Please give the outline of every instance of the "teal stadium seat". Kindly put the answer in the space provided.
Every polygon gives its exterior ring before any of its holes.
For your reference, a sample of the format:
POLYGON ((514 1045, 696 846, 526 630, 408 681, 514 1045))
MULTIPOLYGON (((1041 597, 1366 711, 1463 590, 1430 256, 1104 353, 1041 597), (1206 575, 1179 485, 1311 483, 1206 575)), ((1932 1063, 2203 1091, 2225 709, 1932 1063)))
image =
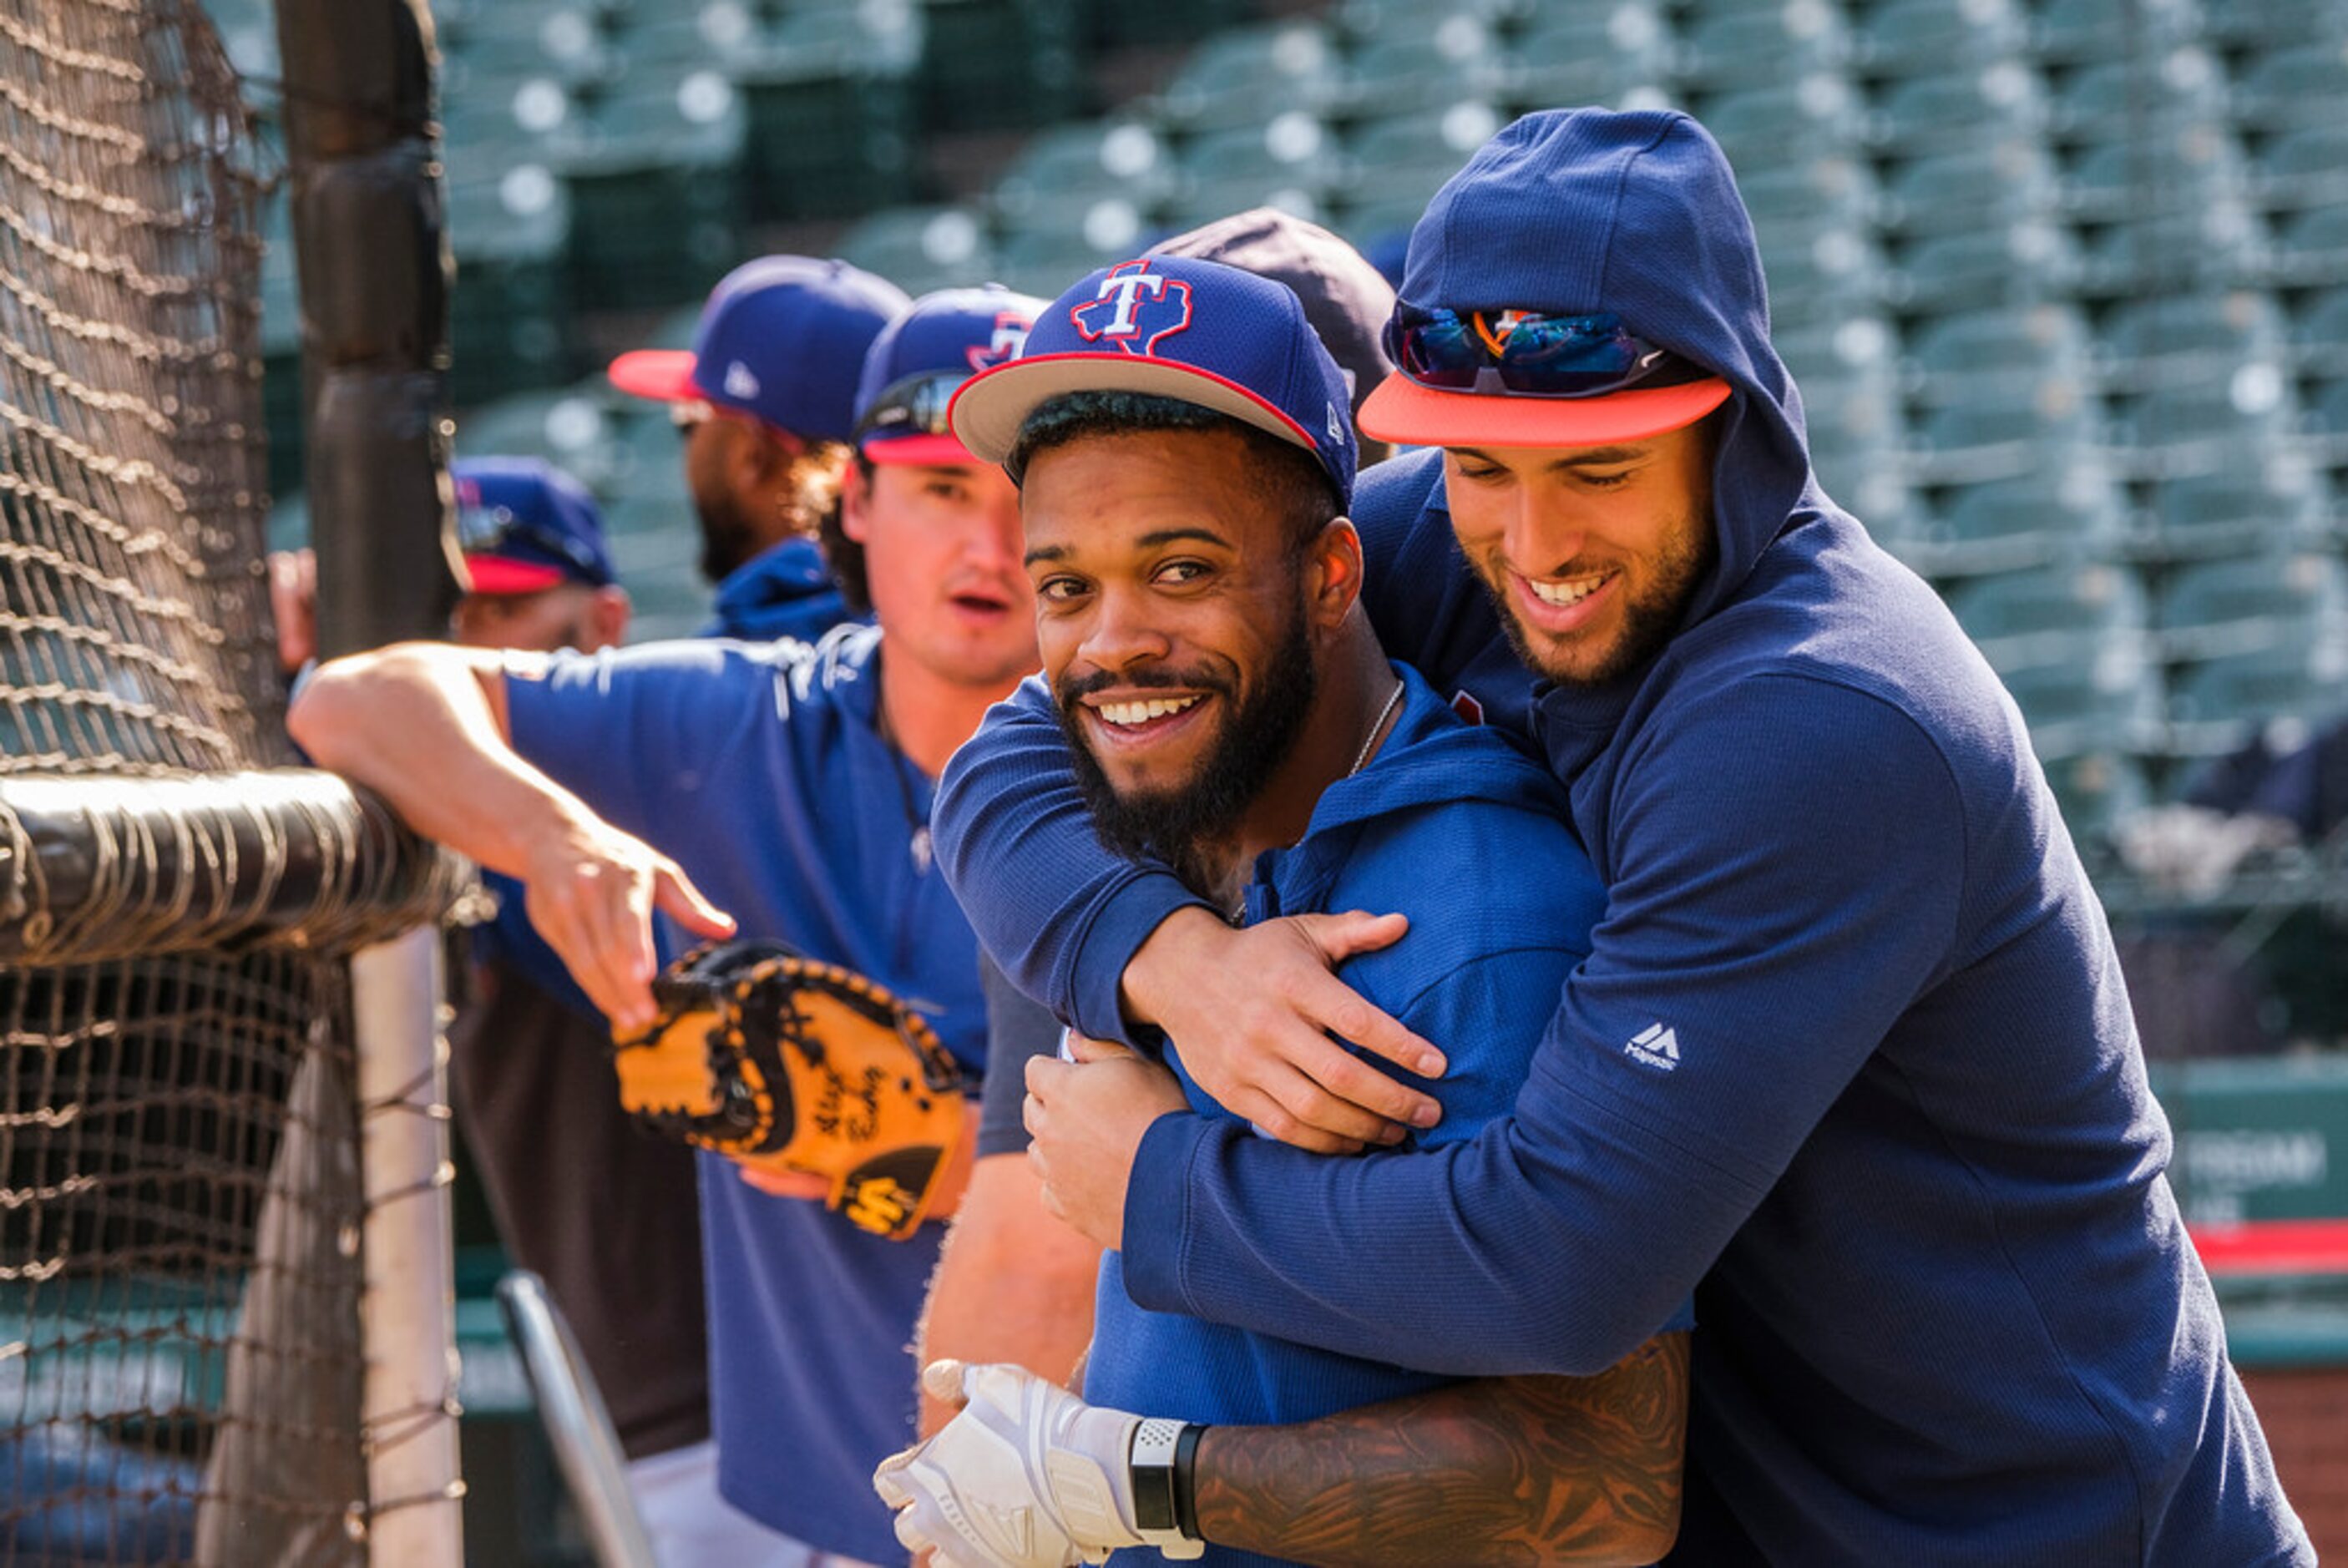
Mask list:
POLYGON ((1979 148, 2010 135, 2034 137, 2044 134, 2052 117, 2039 76, 2014 59, 2002 59, 1981 67, 1921 74, 1886 85, 1878 93, 1871 136, 1879 154, 1901 158, 1979 148))
POLYGON ((1831 217, 1810 219, 1775 217, 1754 220, 1766 274, 1773 321, 1786 325, 1801 325, 1874 309, 1894 294, 1892 269, 1874 234, 1866 227, 1848 224, 1831 217))
POLYGON ((763 222, 858 216, 911 200, 915 188, 913 73, 924 43, 921 14, 906 0, 876 0, 862 4, 793 5, 766 35, 761 48, 730 67, 748 118, 745 174, 749 216, 763 222))
POLYGON ((2348 32, 2334 32, 2330 36, 2291 41, 2249 57, 2236 73, 2233 100, 2237 119, 2247 128, 2276 132, 2300 126, 2337 124, 2343 104, 2348 102, 2348 32))
POLYGON ((1082 233, 1056 229, 1033 230, 1007 229, 997 250, 998 276, 1007 286, 1046 299, 1053 298, 1090 272, 1130 258, 1140 246, 1128 242, 1107 246, 1094 244, 1082 233))
POLYGON ((1917 557, 1921 569, 1937 578, 2018 571, 2055 562, 2117 559, 2129 537, 2129 521, 2124 496, 2100 464, 2087 459, 2065 469, 2043 468, 1954 490, 1935 510, 1917 557))
POLYGON ((2134 54, 2089 65, 2067 73, 2053 98, 2048 134, 2062 143, 2077 146, 2128 140, 2143 134, 2146 127, 2221 126, 2227 119, 2227 78, 2217 58, 2199 45, 2184 44, 2157 53, 2134 54))
POLYGON ((1419 111, 1439 111, 1461 100, 1498 101, 1508 87, 1508 60, 1493 24, 1474 10, 1435 7, 1422 12, 1384 12, 1375 30, 1357 36, 1344 65, 1342 103, 1351 117, 1390 117, 1419 111))
POLYGON ((1852 41, 1840 7, 1825 0, 1788 0, 1783 6, 1717 13, 1692 12, 1686 15, 1673 69, 1676 85, 1684 90, 1723 89, 1764 79, 1794 80, 1817 73, 1841 71, 1852 55, 1852 41))
POLYGON ((2348 283, 2348 203, 2316 207, 2278 218, 2266 260, 2267 275, 2278 287, 2319 288, 2348 283))
POLYGON ((2175 661, 2203 660, 2290 645, 2306 645, 2322 638, 2348 633, 2348 570, 2335 554, 2313 552, 2269 552, 2244 557, 2192 563, 2177 568, 2159 587, 2155 599, 2155 622, 2164 656, 2175 661))
POLYGON ((538 456, 565 469, 599 492, 608 483, 619 457, 612 445, 613 421, 608 389, 591 385, 587 387, 519 394, 460 414, 456 420, 455 449, 459 456, 538 456))
POLYGON ((2335 633, 2326 633, 2311 641, 2281 644, 2209 658, 2178 668, 2168 684, 2169 745, 2178 755, 2209 757, 2232 753, 2266 726, 2285 721, 2312 725, 2333 721, 2348 705, 2348 651, 2335 633))
POLYGON ((2269 212, 2331 206, 2348 206, 2348 121, 2336 124, 2302 127, 2285 131, 2255 153, 2250 177, 2252 199, 2269 212))
POLYGON ((1065 119, 1087 107, 1086 6, 1077 0, 921 0, 927 37, 917 73, 917 97, 923 134, 1041 126, 1065 119))
POLYGON ((2014 664, 1997 672, 2027 723, 2033 748, 2050 769, 2083 757, 2146 754, 2161 747, 2165 734, 2161 683, 2157 670, 2134 640, 2109 640, 2096 645, 2091 657, 2058 656, 2040 662, 2014 664))
MULTIPOLYGON (((2192 0, 2039 0, 2029 26, 2026 47, 2033 57, 2048 66, 2081 66, 2105 63, 2135 56, 2151 56, 2198 38, 2201 28, 2200 9, 2192 0)), ((2231 5, 2234 0, 2217 0, 2219 5, 2231 5)))
POLYGON ((2328 515, 2322 488, 2305 466, 2290 462, 2230 462, 2212 470, 2183 476, 2152 487, 2146 510, 2150 530, 2147 553, 2171 560, 2317 548, 2324 544, 2328 515))
POLYGON ((915 296, 941 288, 967 285, 992 278, 997 271, 993 242, 983 212, 964 206, 894 208, 861 221, 843 236, 837 249, 841 258, 891 281, 915 296))
POLYGON ((2143 762, 2125 753, 2086 751, 2044 763, 2044 774, 2075 847, 2092 867, 2110 854, 2109 843, 2116 828, 2149 808, 2156 800, 2143 762))
POLYGON ((1924 407, 1966 402, 1990 403, 2031 397, 2038 387, 2053 379, 2086 385, 2091 376, 2090 339, 2085 319, 2074 306, 2058 302, 2024 306, 2003 306, 1952 315, 1919 323, 1908 335, 1904 377, 1913 398, 1924 407))
POLYGON ((2342 0, 2224 0, 2210 5, 2202 24, 2209 38, 2226 46, 2253 51, 2322 37, 2348 37, 2348 5, 2342 0))
POLYGON ((2049 217, 2057 211, 2059 191, 2054 168, 2042 142, 2020 137, 2005 137, 1990 145, 1935 153, 1899 162, 1885 175, 1886 227, 1908 236, 1924 236, 2049 217))
POLYGON ((1851 63, 1854 71, 1876 79, 1974 73, 2015 57, 2027 44, 2026 19, 2012 0, 1972 0, 1962 5, 1949 0, 1879 0, 1859 11, 1851 63))
POLYGON ((2157 480, 2219 471, 2233 462, 2259 465, 2281 461, 2298 418, 2290 382, 2272 362, 2251 360, 2206 380, 2159 383, 2135 396, 2115 398, 2111 428, 2119 459, 2134 479, 2157 480))
POLYGON ((1409 229, 1427 201, 1502 124, 1498 110, 1482 100, 1464 100, 1442 108, 1369 120, 1357 126, 1349 146, 1350 183, 1339 204, 1348 228, 1360 232, 1370 223, 1383 224, 1375 233, 1409 229))
POLYGON ((2302 374, 2312 379, 2348 378, 2348 287, 2337 288, 2312 296, 2297 314, 2297 320, 2290 329, 2291 353, 2302 374))
POLYGON ((445 215, 458 281, 450 296, 452 357, 449 397, 459 407, 472 406, 522 388, 554 384, 572 375, 572 306, 568 264, 572 223, 568 191, 545 165, 529 161, 510 167, 500 178, 448 181, 445 215))
POLYGON ((1811 160, 1770 161, 1736 171, 1739 188, 1756 226, 1774 221, 1798 222, 1832 219, 1843 226, 1867 228, 1878 222, 1884 200, 1869 162, 1852 155, 1811 160))
POLYGON ((2348 471, 2348 377, 2313 383, 2306 394, 2307 417, 2305 444, 2314 462, 2348 471))
POLYGON ((2075 661, 2091 662, 2106 642, 2127 641, 2144 650, 2150 623, 2149 602, 2138 576, 2125 565, 2093 562, 1972 578, 1952 584, 1945 595, 1953 613, 1995 669, 2075 661))
POLYGON ((995 183, 991 200, 1005 228, 1078 233, 1104 202, 1118 203, 1133 216, 1138 229, 1155 227, 1180 183, 1179 169, 1164 138, 1146 122, 1128 118, 1062 127, 1034 137, 995 183))
POLYGON ((2084 242, 2079 287, 2081 294, 2114 298, 2148 294, 2227 287, 2265 280, 2272 272, 2271 248, 2263 221, 2239 198, 2216 194, 2199 206, 2126 218, 2090 232, 2084 242))
POLYGON ((2096 224, 2175 212, 2195 212, 2219 201, 2238 201, 2248 186, 2240 154, 2228 133, 2215 125, 2165 125, 2150 135, 2087 148, 2072 162, 2063 182, 2063 211, 2075 223, 2096 224))
POLYGON ((2065 479, 2099 465, 2103 442, 2091 387, 2081 378, 2054 373, 2040 380, 2026 394, 1921 408, 1913 424, 1909 462, 1911 480, 1921 485, 1981 485, 1989 481, 2044 475, 2065 479))
POLYGON ((2244 288, 2215 292, 2196 292, 2123 300, 2109 307, 2097 335, 2096 358, 2114 393, 2146 390, 2155 384, 2218 380, 2246 362, 2278 363, 2286 356, 2286 322, 2273 297, 2263 290, 2244 288))
POLYGON ((1849 80, 1838 72, 1821 70, 1783 85, 1727 90, 1708 96, 1695 105, 1695 112, 1737 167, 1755 167, 1782 157, 1801 159, 1860 154, 1870 139, 1869 119, 1864 105, 1849 80))
POLYGON ((581 300, 597 308, 643 307, 677 303, 701 294, 737 261, 741 253, 742 174, 749 120, 741 95, 725 74, 706 65, 633 63, 625 77, 579 103, 551 139, 556 165, 569 188, 573 210, 572 268, 581 300))
POLYGON ((1328 30, 1316 23, 1299 21, 1233 30, 1210 39, 1194 50, 1160 95, 1159 108, 1166 124, 1178 130, 1199 133, 1264 121, 1289 109, 1317 115, 1341 104, 1346 88, 1340 58, 1328 30))
POLYGON ((1590 5, 1581 0, 1547 0, 1533 9, 1510 47, 1505 94, 1509 106, 1521 109, 1595 103, 1617 108, 1653 107, 1672 76, 1675 51, 1674 36, 1662 8, 1647 0, 1627 0, 1615 5, 1590 5))
POLYGON ((1182 182, 1169 209, 1169 222, 1181 228, 1267 202, 1309 214, 1318 212, 1344 178, 1345 167, 1334 133, 1320 119, 1301 110, 1287 110, 1263 124, 1236 127, 1195 138, 1180 155, 1182 182))

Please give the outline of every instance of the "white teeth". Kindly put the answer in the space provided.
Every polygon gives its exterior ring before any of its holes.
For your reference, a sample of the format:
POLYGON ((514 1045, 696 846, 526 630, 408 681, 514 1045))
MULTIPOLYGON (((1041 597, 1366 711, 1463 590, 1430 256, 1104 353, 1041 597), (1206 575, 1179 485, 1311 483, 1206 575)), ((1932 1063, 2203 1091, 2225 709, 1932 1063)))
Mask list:
POLYGON ((1098 705, 1095 710, 1106 722, 1122 727, 1138 726, 1152 719, 1185 710, 1202 699, 1198 695, 1174 699, 1158 699, 1098 705))
POLYGON ((1529 578, 1525 579, 1537 597, 1545 603, 1555 606, 1571 605, 1587 597, 1603 584, 1606 579, 1603 575, 1578 579, 1563 583, 1548 583, 1529 578))

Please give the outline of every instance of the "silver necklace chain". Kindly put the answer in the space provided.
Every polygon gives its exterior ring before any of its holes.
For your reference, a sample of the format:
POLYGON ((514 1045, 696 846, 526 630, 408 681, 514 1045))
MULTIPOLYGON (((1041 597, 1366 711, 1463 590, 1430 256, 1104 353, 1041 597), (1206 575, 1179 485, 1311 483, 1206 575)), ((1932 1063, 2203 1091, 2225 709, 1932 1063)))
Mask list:
POLYGON ((1377 742, 1402 699, 1406 689, 1405 682, 1397 678, 1390 696, 1370 729, 1347 774, 1348 778, 1357 775, 1365 764, 1377 742))

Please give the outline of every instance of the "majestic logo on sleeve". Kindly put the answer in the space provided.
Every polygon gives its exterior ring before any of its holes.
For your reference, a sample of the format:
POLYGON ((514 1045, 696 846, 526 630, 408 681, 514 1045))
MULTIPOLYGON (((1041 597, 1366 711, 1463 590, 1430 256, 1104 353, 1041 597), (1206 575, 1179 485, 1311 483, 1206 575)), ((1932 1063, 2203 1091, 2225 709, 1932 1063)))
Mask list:
POLYGON ((1189 282, 1148 271, 1150 263, 1145 259, 1118 265, 1103 278, 1094 302, 1071 307, 1070 316, 1077 331, 1087 343, 1109 343, 1128 354, 1148 356, 1161 339, 1185 329, 1191 324, 1191 293, 1189 282))
POLYGON ((1031 325, 1028 317, 1019 312, 1004 311, 997 315, 990 340, 986 345, 970 345, 965 352, 973 373, 988 370, 1014 359, 1022 352, 1031 325))
POLYGON ((1652 1068, 1666 1072, 1674 1071, 1680 1063, 1680 1052, 1674 1030, 1659 1022, 1639 1032, 1625 1045, 1624 1053, 1633 1060, 1652 1068))

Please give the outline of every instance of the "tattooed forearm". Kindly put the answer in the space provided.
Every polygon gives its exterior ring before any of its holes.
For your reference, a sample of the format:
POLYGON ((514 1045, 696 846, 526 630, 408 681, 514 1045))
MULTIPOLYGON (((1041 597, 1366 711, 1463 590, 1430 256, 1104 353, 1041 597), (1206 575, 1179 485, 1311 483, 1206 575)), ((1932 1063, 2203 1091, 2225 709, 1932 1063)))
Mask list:
POLYGON ((1210 1542, 1328 1568, 1468 1568, 1472 1565, 1650 1563, 1668 1551, 1679 1523, 1687 1388, 1687 1336, 1671 1334, 1652 1341, 1619 1366, 1596 1377, 1529 1377, 1474 1381, 1290 1428, 1210 1428, 1199 1446, 1196 1498, 1200 1529, 1210 1542))

